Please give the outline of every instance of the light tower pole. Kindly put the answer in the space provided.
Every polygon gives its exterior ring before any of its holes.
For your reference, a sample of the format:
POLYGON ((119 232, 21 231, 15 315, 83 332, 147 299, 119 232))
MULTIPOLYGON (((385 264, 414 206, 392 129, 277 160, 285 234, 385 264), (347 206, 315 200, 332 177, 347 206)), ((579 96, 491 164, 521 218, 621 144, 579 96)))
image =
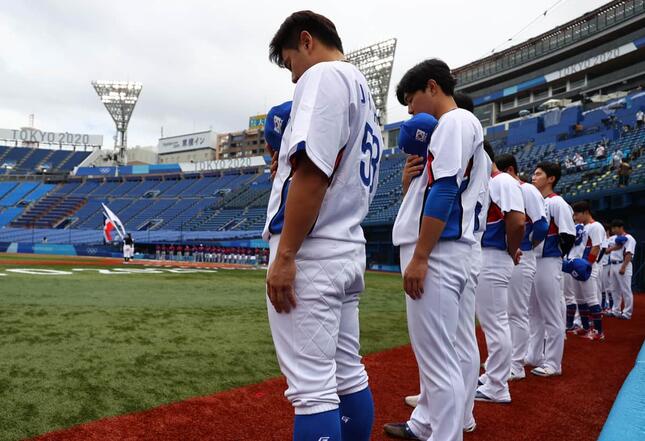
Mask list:
POLYGON ((366 79, 376 106, 377 112, 381 125, 384 125, 387 121, 387 99, 395 53, 397 40, 393 38, 350 52, 346 54, 346 59, 352 63, 362 72, 366 79))
POLYGON ((93 81, 92 84, 96 92, 115 123, 117 131, 117 135, 115 139, 115 148, 118 152, 118 163, 127 164, 127 130, 130 119, 142 88, 142 84, 137 82, 115 81, 93 81))

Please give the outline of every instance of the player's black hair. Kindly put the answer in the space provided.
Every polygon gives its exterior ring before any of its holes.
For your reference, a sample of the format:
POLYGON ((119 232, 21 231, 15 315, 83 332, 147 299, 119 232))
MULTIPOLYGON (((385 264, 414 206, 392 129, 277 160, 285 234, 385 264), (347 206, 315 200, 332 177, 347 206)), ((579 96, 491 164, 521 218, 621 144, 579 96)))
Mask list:
POLYGON ((545 173, 547 177, 556 177, 553 183, 553 187, 555 187, 559 180, 561 176, 561 168, 559 164, 554 162, 542 161, 535 166, 540 169, 545 173))
POLYGON ((407 71, 397 86, 396 94, 399 102, 403 105, 408 105, 405 101, 405 95, 419 91, 424 91, 427 87, 428 80, 434 80, 439 86, 445 94, 450 96, 454 95, 454 88, 456 84, 456 79, 451 73, 450 69, 446 63, 439 59, 428 59, 418 64, 407 71))
POLYGON ((485 140, 484 139, 483 146, 484 150, 488 155, 491 161, 494 162, 495 162, 495 154, 492 146, 489 141, 485 140))
POLYGON ((516 175, 518 172, 518 167, 517 162, 514 156, 510 154, 502 154, 495 157, 495 163, 499 170, 505 172, 512 166, 516 175))
POLYGON ((344 54, 342 43, 335 26, 333 22, 322 15, 313 12, 309 10, 302 10, 294 13, 287 17, 278 30, 272 39, 269 46, 269 59, 280 67, 284 67, 284 61, 282 57, 282 49, 298 49, 298 46, 301 32, 306 31, 310 33, 313 37, 319 40, 328 47, 337 49, 344 54))
POLYGON ((624 228, 624 224, 623 220, 619 219, 613 219, 610 226, 613 228, 615 227, 620 228, 624 228))
POLYGON ((468 94, 461 92, 454 92, 453 97, 458 107, 462 109, 467 110, 472 113, 474 110, 474 104, 472 98, 468 94))
POLYGON ((572 206, 573 211, 576 213, 583 213, 587 211, 590 213, 592 212, 590 203, 586 200, 582 200, 582 201, 575 202, 572 206))

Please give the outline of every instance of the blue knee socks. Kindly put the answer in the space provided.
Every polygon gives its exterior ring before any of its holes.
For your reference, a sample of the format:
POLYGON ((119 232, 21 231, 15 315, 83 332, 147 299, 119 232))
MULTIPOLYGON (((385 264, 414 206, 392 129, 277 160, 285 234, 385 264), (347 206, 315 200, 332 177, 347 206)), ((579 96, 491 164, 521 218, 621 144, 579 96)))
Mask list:
POLYGON ((568 329, 572 329, 574 325, 574 321, 576 309, 576 304, 568 304, 566 307, 566 328, 568 329))
POLYGON ((578 305, 578 309, 580 314, 581 321, 583 326, 583 329, 588 330, 589 328, 589 307, 587 303, 583 303, 578 305))
POLYGON ((601 307, 598 305, 592 305, 590 308, 590 314, 593 321, 595 330, 599 333, 601 334, 603 333, 602 322, 602 316, 601 307))
POLYGON ((340 396, 340 422, 342 434, 343 441, 369 441, 374 418, 374 407, 373 400, 370 388, 368 387, 360 391, 352 394, 340 396))
POLYGON ((323 438, 326 441, 341 441, 340 414, 339 409, 329 411, 315 414, 305 415, 296 415, 294 421, 294 430, 293 441, 318 441, 323 438))

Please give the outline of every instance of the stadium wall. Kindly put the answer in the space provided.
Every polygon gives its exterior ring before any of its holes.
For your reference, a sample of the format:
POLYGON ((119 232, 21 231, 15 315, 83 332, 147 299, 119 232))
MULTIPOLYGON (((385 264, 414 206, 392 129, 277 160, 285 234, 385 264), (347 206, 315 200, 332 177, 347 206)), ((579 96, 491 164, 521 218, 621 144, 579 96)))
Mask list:
POLYGON ((645 439, 645 343, 644 343, 637 357, 635 365, 622 386, 614 403, 599 438, 599 441, 639 441, 645 439))

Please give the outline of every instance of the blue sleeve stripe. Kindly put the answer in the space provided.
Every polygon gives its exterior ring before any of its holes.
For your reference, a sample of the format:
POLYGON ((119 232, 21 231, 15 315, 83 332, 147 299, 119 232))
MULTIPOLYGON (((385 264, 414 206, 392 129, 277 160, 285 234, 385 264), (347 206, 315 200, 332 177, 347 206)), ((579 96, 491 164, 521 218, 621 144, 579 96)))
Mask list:
POLYGON ((532 240, 535 242, 542 242, 546 237, 548 230, 549 225, 544 217, 541 218, 533 224, 533 233, 532 240))
POLYGON ((425 203, 424 210, 424 216, 436 218, 444 222, 446 222, 449 216, 458 193, 459 188, 457 184, 456 174, 455 176, 440 178, 433 183, 425 203))

